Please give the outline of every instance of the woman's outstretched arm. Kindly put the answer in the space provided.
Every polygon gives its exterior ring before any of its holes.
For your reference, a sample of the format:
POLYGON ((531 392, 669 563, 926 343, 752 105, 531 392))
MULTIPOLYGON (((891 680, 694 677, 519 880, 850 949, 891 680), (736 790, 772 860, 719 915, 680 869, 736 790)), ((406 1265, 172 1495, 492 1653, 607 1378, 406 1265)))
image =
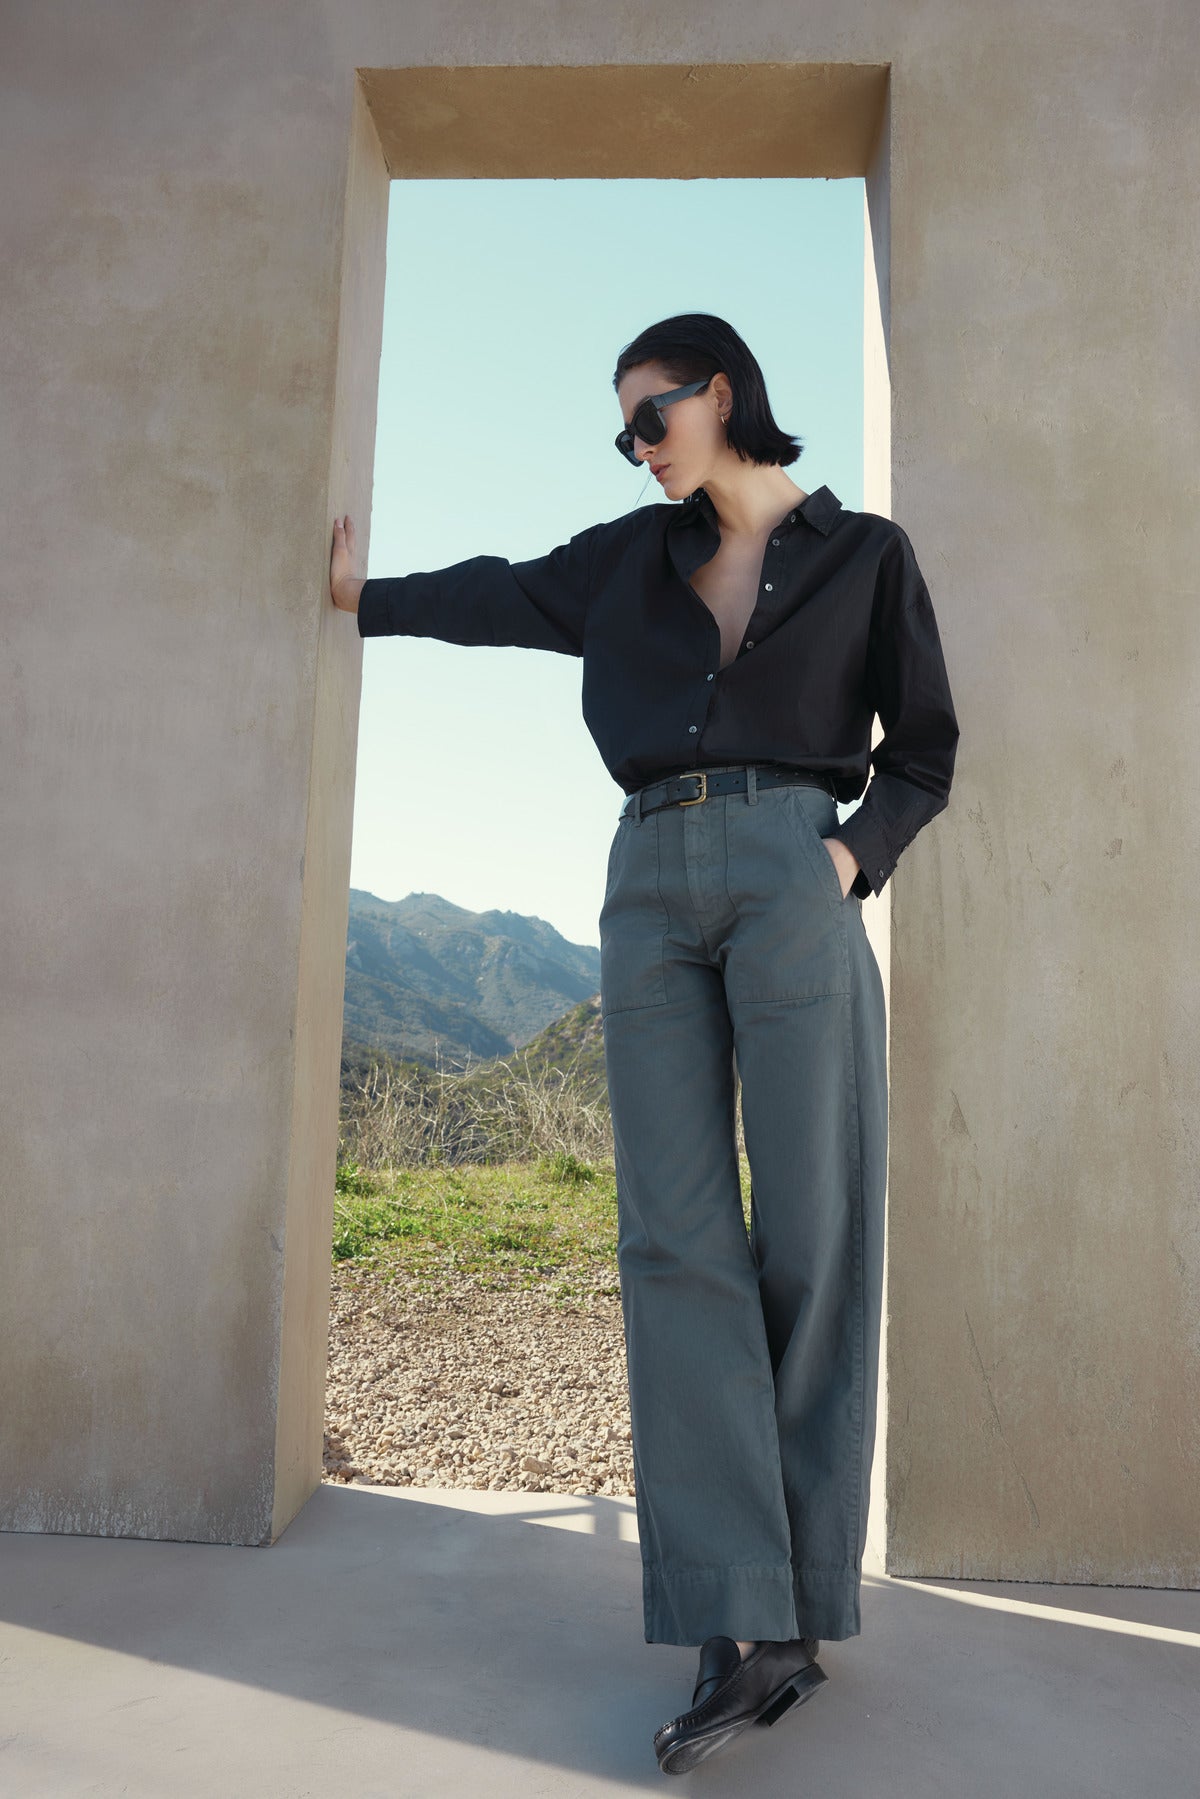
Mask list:
POLYGON ((587 527, 542 556, 516 562, 494 555, 477 555, 444 568, 394 577, 360 579, 356 571, 357 553, 352 519, 335 519, 329 590, 335 606, 356 613, 362 637, 393 634, 427 636, 458 644, 531 647, 582 657, 593 547, 603 534, 626 529, 623 521, 587 527))

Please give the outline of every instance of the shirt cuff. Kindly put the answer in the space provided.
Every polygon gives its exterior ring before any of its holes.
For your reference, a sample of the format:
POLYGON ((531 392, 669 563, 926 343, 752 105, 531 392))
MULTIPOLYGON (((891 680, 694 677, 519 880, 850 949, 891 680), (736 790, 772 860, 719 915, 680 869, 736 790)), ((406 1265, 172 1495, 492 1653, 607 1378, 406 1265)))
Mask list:
POLYGON ((872 894, 878 896, 896 866, 889 854, 881 834, 870 818, 861 818, 856 811, 829 834, 837 837, 847 845, 860 865, 850 889, 861 900, 872 894))
POLYGON ((395 634, 395 629, 390 616, 391 610, 385 582, 382 578, 368 578, 360 591, 356 617, 360 637, 395 634))

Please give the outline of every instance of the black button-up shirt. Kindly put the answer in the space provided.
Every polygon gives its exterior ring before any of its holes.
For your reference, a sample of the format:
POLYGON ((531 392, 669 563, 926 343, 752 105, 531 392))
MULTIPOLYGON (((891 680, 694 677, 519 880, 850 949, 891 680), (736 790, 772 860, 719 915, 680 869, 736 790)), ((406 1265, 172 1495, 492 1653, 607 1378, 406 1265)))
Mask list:
POLYGON ((583 529, 543 556, 512 563, 496 555, 475 556, 438 570, 364 581, 356 614, 361 637, 403 633, 467 645, 525 646, 583 657, 582 712, 607 768, 627 794, 665 775, 728 763, 770 762, 827 774, 840 802, 863 801, 835 830, 861 864, 852 889, 861 898, 881 891, 905 846, 947 805, 959 733, 930 596, 905 530, 884 516, 845 509, 825 485, 782 518, 766 540, 756 603, 734 661, 722 669, 718 621, 690 583, 692 571, 712 558, 721 543, 716 509, 703 487, 681 503, 665 501, 583 529), (873 753, 869 741, 876 712, 885 733, 873 753))

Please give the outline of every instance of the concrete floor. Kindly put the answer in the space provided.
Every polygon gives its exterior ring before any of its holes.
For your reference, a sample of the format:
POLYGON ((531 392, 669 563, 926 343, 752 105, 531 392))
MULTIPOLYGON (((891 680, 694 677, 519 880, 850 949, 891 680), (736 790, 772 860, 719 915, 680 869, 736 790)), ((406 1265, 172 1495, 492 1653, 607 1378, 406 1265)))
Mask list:
POLYGON ((16 1533, 0 1535, 0 1790, 5 1799, 193 1799, 291 1799, 345 1792, 359 1799, 601 1794, 682 1788, 833 1799, 1066 1799, 1193 1799, 1200 1789, 1200 1592, 887 1579, 873 1541, 864 1575, 862 1636, 822 1648, 828 1683, 773 1730, 751 1729, 711 1762, 680 1778, 659 1774, 650 1742, 655 1727, 687 1705, 697 1652, 643 1642, 634 1501, 370 1486, 321 1487, 271 1549, 16 1533))

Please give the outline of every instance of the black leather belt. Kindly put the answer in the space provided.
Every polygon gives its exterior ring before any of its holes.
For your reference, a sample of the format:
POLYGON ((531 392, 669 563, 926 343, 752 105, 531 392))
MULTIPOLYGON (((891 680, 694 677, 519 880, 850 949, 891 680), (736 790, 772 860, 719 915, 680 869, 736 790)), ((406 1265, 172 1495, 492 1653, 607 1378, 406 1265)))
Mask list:
MULTIPOLYGON (((691 805, 721 794, 746 792, 747 786, 747 766, 754 766, 756 787, 770 787, 783 784, 807 784, 822 788, 836 800, 832 777, 826 774, 768 764, 755 764, 716 769, 701 769, 667 777, 640 789, 641 814, 670 805, 691 805)), ((639 795, 636 791, 625 799, 619 817, 633 812, 639 795)))

